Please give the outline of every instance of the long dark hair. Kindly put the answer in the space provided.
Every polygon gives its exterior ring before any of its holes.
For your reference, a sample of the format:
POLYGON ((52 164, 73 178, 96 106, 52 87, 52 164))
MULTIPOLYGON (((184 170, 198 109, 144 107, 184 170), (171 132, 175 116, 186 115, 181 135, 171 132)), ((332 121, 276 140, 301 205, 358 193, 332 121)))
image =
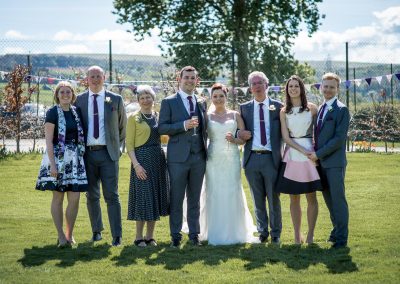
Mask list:
POLYGON ((290 81, 293 80, 297 81, 299 83, 300 91, 301 106, 299 112, 303 112, 304 110, 309 111, 308 104, 306 96, 305 88, 303 80, 298 76, 297 75, 293 75, 287 80, 285 88, 286 106, 285 113, 291 113, 292 111, 293 106, 290 95, 289 96, 288 86, 290 81))

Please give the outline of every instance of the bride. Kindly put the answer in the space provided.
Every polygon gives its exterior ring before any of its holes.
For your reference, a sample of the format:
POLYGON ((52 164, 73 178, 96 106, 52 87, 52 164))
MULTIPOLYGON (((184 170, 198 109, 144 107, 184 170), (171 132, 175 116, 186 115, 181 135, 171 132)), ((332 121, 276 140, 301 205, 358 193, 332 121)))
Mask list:
POLYGON ((234 138, 234 134, 237 129, 244 129, 244 123, 239 113, 226 108, 227 96, 227 88, 218 82, 212 86, 211 93, 212 107, 208 114, 208 123, 207 130, 209 139, 208 156, 206 170, 205 187, 202 192, 201 203, 200 228, 201 228, 200 240, 207 240, 210 245, 224 245, 240 243, 254 243, 259 241, 253 234, 256 230, 252 217, 248 208, 245 195, 242 186, 240 160, 240 154, 237 144, 244 144, 240 139, 234 138))

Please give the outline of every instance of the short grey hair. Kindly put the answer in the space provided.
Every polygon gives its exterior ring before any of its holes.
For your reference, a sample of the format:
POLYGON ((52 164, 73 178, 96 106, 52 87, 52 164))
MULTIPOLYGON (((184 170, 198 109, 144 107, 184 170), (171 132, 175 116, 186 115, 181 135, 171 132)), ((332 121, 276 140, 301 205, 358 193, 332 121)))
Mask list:
POLYGON ((151 86, 147 85, 139 85, 136 90, 137 96, 138 101, 141 95, 148 94, 152 96, 153 100, 155 100, 156 95, 154 91, 151 86))
POLYGON ((95 70, 99 70, 104 76, 105 74, 105 73, 104 69, 99 66, 95 65, 91 66, 90 66, 87 71, 87 73, 88 75, 90 71, 95 70))
POLYGON ((263 78, 264 81, 268 84, 269 84, 269 80, 267 76, 263 72, 259 71, 253 71, 253 72, 249 74, 248 78, 248 82, 249 86, 251 86, 251 82, 254 76, 255 77, 257 76, 263 78))

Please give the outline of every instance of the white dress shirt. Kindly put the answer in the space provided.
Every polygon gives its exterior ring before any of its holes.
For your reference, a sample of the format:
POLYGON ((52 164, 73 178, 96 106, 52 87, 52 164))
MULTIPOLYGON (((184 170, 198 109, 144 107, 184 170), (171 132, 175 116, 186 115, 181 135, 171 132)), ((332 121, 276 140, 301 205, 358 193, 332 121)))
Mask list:
POLYGON ((326 106, 324 110, 324 113, 322 118, 322 122, 323 121, 329 109, 337 98, 336 96, 332 98, 327 101, 323 102, 327 105, 326 106))
POLYGON ((94 94, 89 88, 88 105, 88 123, 87 144, 88 146, 101 145, 106 145, 105 129, 104 124, 104 110, 105 92, 104 88, 98 93, 98 96, 96 100, 98 105, 99 119, 99 136, 96 140, 93 136, 94 132, 93 105, 94 99, 93 94, 94 94))
POLYGON ((255 99, 253 100, 254 104, 253 120, 254 122, 254 129, 252 145, 252 150, 267 150, 271 151, 272 150, 271 146, 270 137, 270 130, 269 109, 269 99, 267 96, 266 98, 263 102, 264 121, 266 133, 267 143, 264 147, 261 143, 260 122, 259 112, 260 106, 259 107, 260 102, 256 101, 255 99))
MULTIPOLYGON (((182 100, 186 110, 190 117, 190 105, 188 99, 189 94, 186 93, 180 89, 179 90, 178 92, 182 100)), ((192 96, 191 100, 193 104, 194 110, 195 111, 196 111, 196 107, 197 103, 196 102, 195 95, 193 94, 189 95, 192 96)), ((185 122, 183 122, 183 123, 185 130, 186 132, 187 130, 185 124, 185 122)))

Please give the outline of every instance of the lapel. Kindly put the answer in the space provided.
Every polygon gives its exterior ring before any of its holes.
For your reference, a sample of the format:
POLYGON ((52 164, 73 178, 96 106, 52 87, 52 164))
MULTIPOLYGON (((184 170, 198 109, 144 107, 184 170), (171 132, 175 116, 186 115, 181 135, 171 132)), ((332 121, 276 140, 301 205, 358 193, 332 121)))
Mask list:
POLYGON ((250 115, 250 119, 248 119, 249 125, 248 124, 248 129, 250 129, 252 133, 252 137, 253 137, 254 129, 254 100, 253 100, 248 104, 247 109, 248 107, 248 114, 250 115))
POLYGON ((81 112, 82 117, 84 125, 85 131, 86 132, 87 132, 89 121, 88 112, 89 114, 88 107, 88 99, 89 93, 88 91, 82 94, 81 112))
POLYGON ((106 98, 107 96, 110 97, 110 94, 106 91, 105 90, 104 105, 104 130, 106 134, 107 132, 107 127, 109 119, 111 107, 112 107, 112 102, 108 103, 106 102, 106 98))
MULTIPOLYGON (((269 98, 269 104, 267 109, 269 116, 269 123, 270 133, 273 131, 271 131, 273 124, 272 122, 273 118, 273 112, 275 111, 270 111, 270 107, 271 105, 275 106, 274 105, 272 102, 271 98, 269 98)), ((269 138, 270 140, 270 137, 269 138)))
POLYGON ((185 107, 181 97, 178 92, 177 94, 176 92, 176 109, 180 111, 179 112, 183 114, 185 118, 185 119, 189 119, 190 117, 185 107))
POLYGON ((336 111, 337 107, 337 99, 335 99, 331 106, 332 110, 329 110, 329 106, 327 106, 327 112, 324 118, 323 119, 321 127, 321 131, 322 129, 323 128, 328 117, 331 117, 333 112, 336 111))

